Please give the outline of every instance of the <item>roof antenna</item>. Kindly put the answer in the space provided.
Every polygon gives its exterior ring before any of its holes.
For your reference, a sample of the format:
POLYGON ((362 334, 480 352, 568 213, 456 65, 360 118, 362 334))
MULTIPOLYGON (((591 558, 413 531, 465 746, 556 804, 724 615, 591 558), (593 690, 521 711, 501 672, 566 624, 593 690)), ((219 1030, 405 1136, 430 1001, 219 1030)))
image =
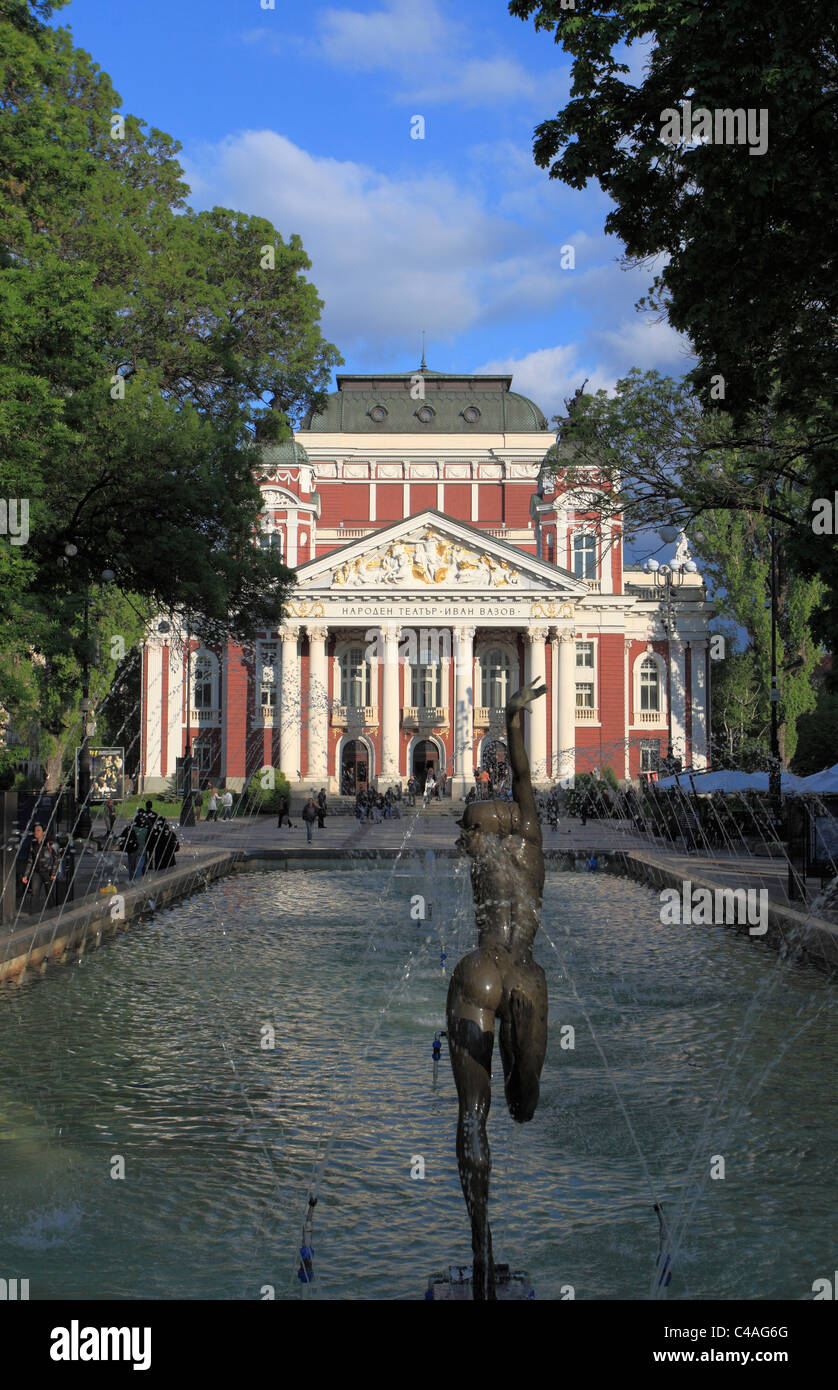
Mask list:
POLYGON ((424 329, 422 332, 422 357, 420 366, 420 370, 423 371, 427 370, 427 366, 425 356, 425 343, 426 333, 424 329))

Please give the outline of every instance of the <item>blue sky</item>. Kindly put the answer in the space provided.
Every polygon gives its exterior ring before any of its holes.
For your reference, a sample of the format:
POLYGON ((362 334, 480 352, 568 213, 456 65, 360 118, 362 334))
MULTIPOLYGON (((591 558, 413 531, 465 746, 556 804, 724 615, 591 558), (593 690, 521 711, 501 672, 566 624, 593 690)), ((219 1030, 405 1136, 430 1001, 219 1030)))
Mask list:
POLYGON ((400 371, 418 366, 423 328, 427 334, 429 367, 444 371, 507 370, 551 418, 586 375, 594 387, 609 387, 633 365, 681 375, 692 365, 686 345, 670 328, 634 311, 651 275, 620 268, 621 244, 601 231, 609 203, 597 186, 571 191, 536 168, 532 156, 532 129, 561 106, 569 93, 569 65, 550 35, 509 16, 504 0, 356 0, 348 6, 297 0, 220 0, 143 0, 140 5, 114 5, 112 0, 76 0, 53 18, 110 74, 123 108, 179 139, 193 207, 220 205, 268 217, 284 237, 298 232, 312 261, 310 276, 324 301, 323 328, 352 371, 400 371), (575 269, 561 268, 562 246, 574 247, 575 269), (424 117, 424 139, 410 138, 414 116, 424 117))

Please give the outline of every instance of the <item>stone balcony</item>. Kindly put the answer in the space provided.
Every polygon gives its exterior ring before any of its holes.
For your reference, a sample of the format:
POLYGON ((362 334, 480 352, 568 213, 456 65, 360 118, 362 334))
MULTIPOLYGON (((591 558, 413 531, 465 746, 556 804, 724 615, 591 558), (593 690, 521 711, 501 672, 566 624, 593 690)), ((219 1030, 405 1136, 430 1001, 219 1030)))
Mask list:
POLYGON ((448 727, 449 717, 447 707, 403 707, 401 713, 401 723, 403 728, 423 728, 448 727))
POLYGON ((379 723, 379 712, 377 706, 355 707, 351 706, 335 705, 331 711, 331 726, 340 728, 357 729, 377 727, 379 723))
POLYGON ((598 711, 597 707, 589 706, 575 706, 575 713, 576 722, 598 722, 598 711))
POLYGON ((642 710, 635 713, 635 725, 648 725, 656 727, 662 727, 666 722, 663 711, 642 710))
POLYGON ((477 727, 501 727, 505 728, 505 712, 504 708, 494 707, 475 707, 474 712, 474 725, 477 727))
MULTIPOLYGON (((189 714, 189 721, 191 726, 196 727, 220 727, 221 721, 221 713, 219 708, 207 708, 197 709, 191 708, 189 714)), ((182 721, 185 727, 186 719, 184 718, 182 721)))

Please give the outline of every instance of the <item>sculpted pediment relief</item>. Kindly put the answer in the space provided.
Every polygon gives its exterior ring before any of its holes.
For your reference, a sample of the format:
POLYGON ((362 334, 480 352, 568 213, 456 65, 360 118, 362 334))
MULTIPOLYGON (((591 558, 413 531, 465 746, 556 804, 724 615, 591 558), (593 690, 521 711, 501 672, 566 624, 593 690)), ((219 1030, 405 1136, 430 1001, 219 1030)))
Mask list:
POLYGON ((395 539, 337 566, 332 575, 331 584, 332 588, 352 588, 381 585, 397 588, 415 588, 416 584, 453 586, 459 588, 479 588, 512 589, 519 585, 521 577, 518 570, 508 562, 482 551, 451 540, 431 527, 426 527, 417 538, 395 539))

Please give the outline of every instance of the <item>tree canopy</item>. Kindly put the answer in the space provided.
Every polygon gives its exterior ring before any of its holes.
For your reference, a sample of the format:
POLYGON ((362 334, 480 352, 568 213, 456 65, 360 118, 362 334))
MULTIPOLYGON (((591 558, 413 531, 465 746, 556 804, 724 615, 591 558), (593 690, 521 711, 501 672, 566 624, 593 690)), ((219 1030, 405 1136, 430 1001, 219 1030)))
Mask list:
POLYGON ((511 0, 509 12, 551 32, 572 61, 572 95, 562 110, 536 127, 535 162, 575 189, 595 178, 615 204, 604 226, 622 240, 630 259, 660 258, 652 295, 676 329, 688 334, 701 362, 696 379, 704 388, 719 373, 725 380, 725 407, 738 417, 768 401, 799 416, 830 410, 826 428, 833 439, 834 383, 838 374, 838 246, 834 232, 838 207, 838 11, 830 0, 791 6, 783 0, 735 0, 715 6, 692 0, 592 0, 565 9, 559 0, 511 0), (767 113, 767 148, 759 155, 747 143, 663 142, 664 113, 685 102, 711 112, 741 109, 767 113), (641 62, 642 74, 636 77, 628 64, 641 62))

